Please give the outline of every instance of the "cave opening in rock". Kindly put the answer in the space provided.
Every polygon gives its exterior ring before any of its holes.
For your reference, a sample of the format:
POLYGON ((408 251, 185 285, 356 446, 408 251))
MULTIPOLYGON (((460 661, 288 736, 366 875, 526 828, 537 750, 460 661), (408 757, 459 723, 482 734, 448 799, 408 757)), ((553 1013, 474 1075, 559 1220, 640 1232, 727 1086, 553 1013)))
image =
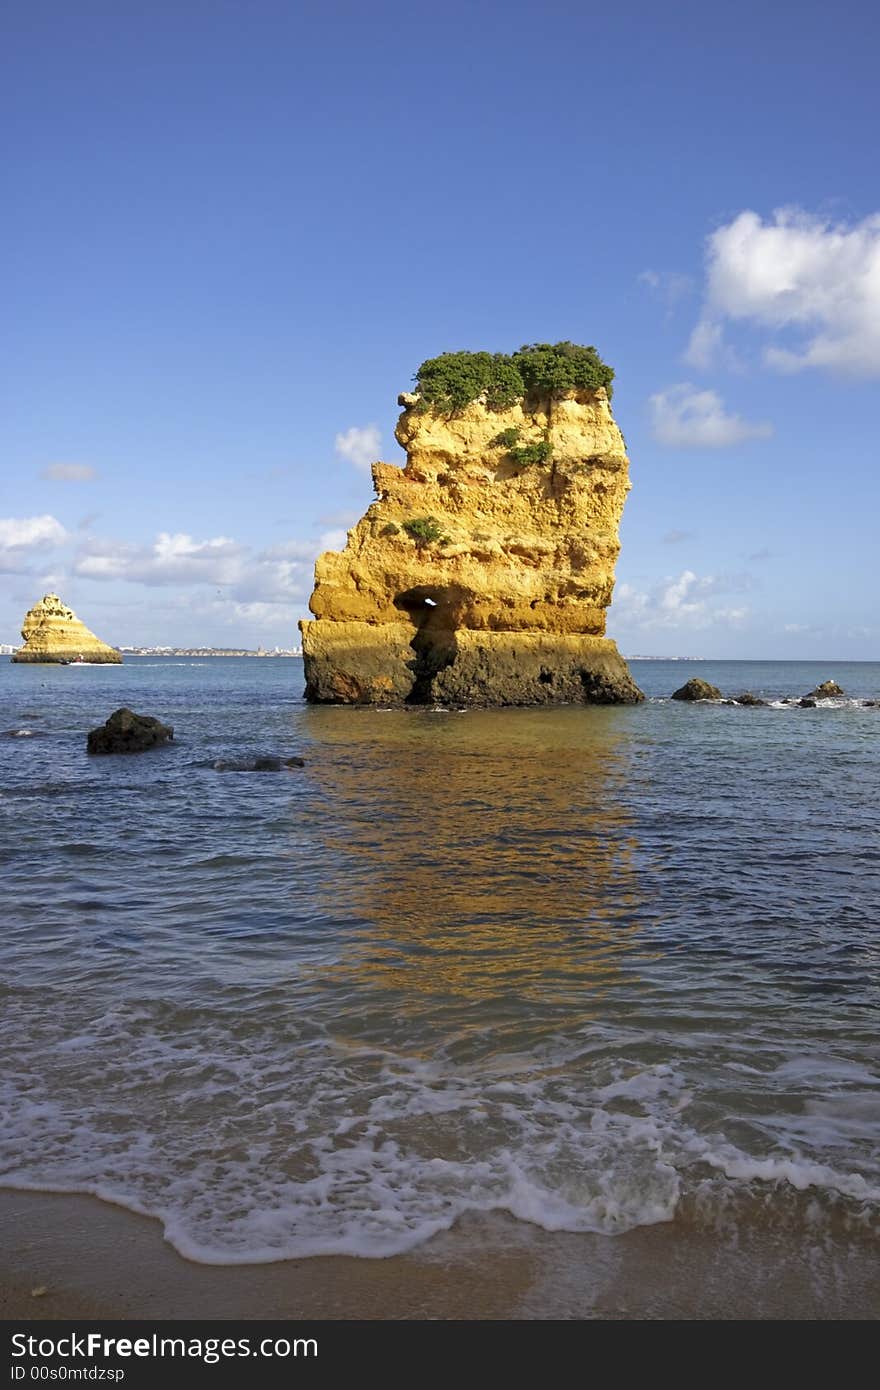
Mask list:
POLYGON ((424 704, 434 702, 434 677, 454 663, 457 653, 456 630, 460 596, 457 590, 441 586, 415 586, 399 594, 394 601, 396 607, 405 612, 416 628, 410 644, 414 654, 413 660, 407 663, 413 674, 413 684, 404 701, 408 704, 424 704))

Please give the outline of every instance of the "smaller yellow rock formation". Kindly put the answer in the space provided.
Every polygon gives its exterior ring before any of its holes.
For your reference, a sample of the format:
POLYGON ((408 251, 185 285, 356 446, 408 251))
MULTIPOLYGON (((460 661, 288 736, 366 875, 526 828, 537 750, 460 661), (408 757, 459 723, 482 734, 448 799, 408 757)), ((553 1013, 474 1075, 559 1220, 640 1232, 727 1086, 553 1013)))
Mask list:
POLYGON ((32 607, 25 617, 22 629, 24 645, 10 657, 13 662, 37 663, 74 663, 80 660, 89 663, 119 663, 123 660, 119 651, 97 638, 55 594, 48 594, 32 607))

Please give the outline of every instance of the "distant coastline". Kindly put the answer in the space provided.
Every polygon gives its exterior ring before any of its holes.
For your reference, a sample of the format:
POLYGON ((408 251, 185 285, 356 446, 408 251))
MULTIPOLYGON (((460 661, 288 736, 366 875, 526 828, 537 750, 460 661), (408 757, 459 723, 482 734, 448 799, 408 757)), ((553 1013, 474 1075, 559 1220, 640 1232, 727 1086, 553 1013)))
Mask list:
MULTIPOLYGON (((289 657, 298 657, 302 655, 301 647, 267 650, 259 649, 197 647, 164 647, 121 646, 116 648, 124 657, 133 656, 204 657, 251 657, 256 658, 289 657)), ((19 649, 21 644, 4 643, 0 645, 0 656, 10 656, 19 649)))
POLYGON ((255 649, 200 647, 177 647, 159 646, 155 647, 137 646, 122 646, 117 649, 125 656, 211 657, 251 657, 255 658, 296 657, 302 654, 301 647, 286 649, 275 648, 270 650, 261 648, 255 649))

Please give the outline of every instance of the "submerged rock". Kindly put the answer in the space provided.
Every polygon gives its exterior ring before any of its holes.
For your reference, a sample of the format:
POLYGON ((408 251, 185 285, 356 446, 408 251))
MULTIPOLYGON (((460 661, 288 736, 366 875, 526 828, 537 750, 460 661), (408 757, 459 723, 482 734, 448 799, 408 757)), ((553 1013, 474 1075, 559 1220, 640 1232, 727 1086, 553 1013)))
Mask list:
POLYGON ((307 699, 317 702, 390 705, 421 704, 449 706, 636 702, 643 699, 613 641, 603 635, 619 548, 618 527, 629 483, 625 444, 611 413, 605 388, 515 399, 495 410, 479 399, 446 414, 407 393, 395 436, 408 454, 405 468, 377 462, 372 471, 377 499, 349 534, 344 550, 319 556, 310 608, 316 619, 301 623, 307 699))
POLYGON ((173 727, 164 724, 154 717, 140 715, 124 707, 115 711, 104 725, 89 732, 87 743, 87 752, 97 754, 136 753, 164 744, 173 738, 173 727))
POLYGON ((254 757, 230 759, 218 759, 213 762, 212 766, 214 770, 223 772, 228 771, 279 771, 283 768, 291 769, 305 766, 305 760, 299 757, 291 757, 284 759, 275 755, 262 755, 254 757))
POLYGON ((116 649, 103 642, 91 632, 61 600, 57 594, 47 594, 26 613, 21 632, 25 644, 12 655, 11 660, 18 663, 83 664, 121 664, 122 656, 116 649))
POLYGON ((803 697, 798 703, 799 707, 804 708, 816 708, 817 704, 816 700, 808 697, 803 697))
POLYGON ((806 698, 819 699, 839 697, 845 696, 845 691, 834 681, 830 679, 817 686, 806 698))
POLYGON ((750 692, 745 692, 734 698, 733 703, 737 705, 751 707, 766 706, 767 702, 750 692))
POLYGON ((722 696, 718 688, 699 678, 691 678, 685 684, 672 694, 672 699, 690 702, 704 700, 719 700, 722 696))

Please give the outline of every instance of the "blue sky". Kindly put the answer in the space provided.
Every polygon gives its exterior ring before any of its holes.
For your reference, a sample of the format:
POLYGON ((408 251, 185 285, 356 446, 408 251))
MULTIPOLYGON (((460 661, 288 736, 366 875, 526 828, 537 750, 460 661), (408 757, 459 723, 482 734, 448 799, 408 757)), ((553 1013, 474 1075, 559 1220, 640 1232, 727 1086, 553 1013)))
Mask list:
POLYGON ((633 474, 609 630, 626 653, 878 659, 880 623, 876 607, 877 428, 880 403, 880 195, 876 159, 878 10, 867 3, 607 4, 576 3, 300 4, 285 0, 158 0, 138 6, 102 0, 9 0, 1 33, 0 134, 3 143, 0 641, 14 641, 25 609, 52 587, 104 638, 117 643, 292 644, 307 604, 315 552, 336 544, 370 501, 369 456, 403 461, 393 437, 397 397, 424 358, 455 348, 509 350, 529 340, 593 342, 617 371, 614 411, 627 439, 633 474))

